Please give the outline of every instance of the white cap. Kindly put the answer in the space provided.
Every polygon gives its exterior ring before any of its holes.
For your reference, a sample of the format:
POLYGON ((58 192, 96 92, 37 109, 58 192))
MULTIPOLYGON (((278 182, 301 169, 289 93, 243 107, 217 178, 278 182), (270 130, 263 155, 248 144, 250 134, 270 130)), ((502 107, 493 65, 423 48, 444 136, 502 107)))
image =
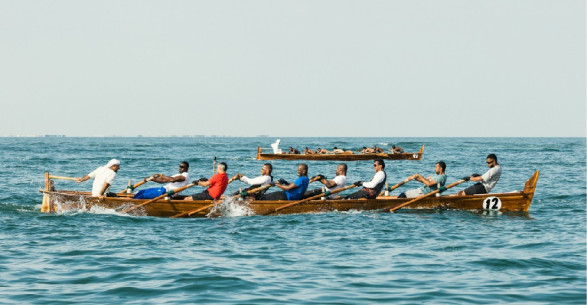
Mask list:
POLYGON ((112 159, 107 163, 106 167, 110 167, 114 165, 120 165, 120 161, 116 159, 112 159))

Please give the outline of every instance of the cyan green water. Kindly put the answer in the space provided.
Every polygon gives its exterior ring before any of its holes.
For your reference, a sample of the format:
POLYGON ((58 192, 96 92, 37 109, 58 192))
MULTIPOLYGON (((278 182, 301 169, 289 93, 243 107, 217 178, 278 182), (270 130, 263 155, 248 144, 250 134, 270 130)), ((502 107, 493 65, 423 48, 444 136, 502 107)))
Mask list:
MULTIPOLYGON (((507 304, 586 304, 586 141, 578 138, 283 138, 282 146, 331 148, 335 146, 349 149, 376 144, 385 148, 397 143, 408 151, 417 151, 422 144, 426 145, 423 161, 387 161, 388 182, 397 183, 413 173, 432 174, 436 161, 443 160, 447 163, 448 183, 475 172, 482 173, 486 170, 485 155, 495 152, 505 171, 494 192, 517 191, 536 169, 541 172, 535 197, 529 213, 493 213, 462 211, 417 211, 401 210, 393 214, 359 212, 272 216, 225 217, 209 219, 175 219, 124 216, 107 210, 93 212, 79 211, 52 215, 39 213, 44 170, 60 176, 82 176, 112 158, 121 159, 122 166, 114 183, 114 190, 122 190, 130 178, 135 182, 154 173, 174 174, 181 160, 189 160, 192 177, 211 176, 213 157, 228 163, 228 174, 258 175, 263 161, 255 160, 256 146, 269 147, 274 138, 0 138, 0 304, 280 304, 507 304)), ((349 162, 348 181, 367 180, 374 174, 371 161, 349 162)), ((295 178, 296 162, 274 160, 274 176, 291 181, 295 178)), ((310 175, 323 174, 331 178, 337 162, 309 162, 310 175)), ((92 182, 80 183, 58 180, 57 189, 89 190, 92 182)), ((419 183, 411 182, 396 191, 418 187, 419 183)), ((234 191, 243 184, 234 181, 227 191, 234 191)))

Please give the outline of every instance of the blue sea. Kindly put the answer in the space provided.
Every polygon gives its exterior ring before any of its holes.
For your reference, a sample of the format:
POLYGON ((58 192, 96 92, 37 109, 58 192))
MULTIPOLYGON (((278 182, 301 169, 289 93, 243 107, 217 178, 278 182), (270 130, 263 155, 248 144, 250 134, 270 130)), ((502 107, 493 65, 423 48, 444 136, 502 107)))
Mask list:
MULTIPOLYGON (((535 170, 541 172, 532 206, 527 213, 438 210, 431 211, 402 209, 394 213, 362 212, 358 211, 274 216, 241 216, 237 213, 227 213, 224 217, 176 219, 124 215, 106 209, 48 214, 40 213, 44 172, 59 176, 81 177, 115 157, 123 162, 113 185, 113 191, 123 190, 130 179, 134 183, 155 173, 176 174, 180 160, 188 160, 192 178, 211 177, 214 158, 227 163, 229 176, 239 173, 252 177, 259 175, 263 161, 255 160, 256 146, 269 147, 275 138, 263 137, 245 138, 211 137, 113 138, 0 138, 0 303, 5 304, 586 304, 586 140, 582 138, 281 138, 282 147, 355 149, 376 145, 386 149, 397 144, 410 153, 426 145, 422 161, 387 161, 386 169, 390 186, 415 173, 432 175, 436 161, 446 161, 449 184, 463 176, 486 171, 485 156, 495 152, 504 172, 493 192, 519 191, 535 170)), ((373 174, 372 161, 349 162, 348 181, 369 180, 373 174)), ((295 180, 297 162, 273 161, 275 179, 295 180)), ((320 174, 333 178, 337 162, 309 162, 309 176, 320 174)), ((91 190, 91 180, 80 184, 65 180, 56 180, 56 189, 91 190)), ((228 193, 247 186, 238 181, 229 185, 228 193)), ((416 182, 410 182, 393 193, 421 186, 416 182)), ((451 194, 469 184, 446 191, 451 194)))

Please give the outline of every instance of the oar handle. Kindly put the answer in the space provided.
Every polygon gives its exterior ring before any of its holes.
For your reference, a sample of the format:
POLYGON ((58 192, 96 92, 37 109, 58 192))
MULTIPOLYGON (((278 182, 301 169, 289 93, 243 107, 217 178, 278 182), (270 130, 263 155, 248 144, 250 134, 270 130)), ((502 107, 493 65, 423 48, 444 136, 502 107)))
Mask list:
POLYGON ((262 215, 269 215, 289 207, 302 203, 333 194, 337 193, 356 187, 355 185, 349 185, 349 186, 331 191, 327 191, 317 195, 306 198, 305 199, 290 203, 280 206, 269 212, 262 215))
POLYGON ((272 186, 271 184, 267 184, 262 186, 248 191, 244 191, 240 192, 240 194, 233 196, 232 197, 232 198, 245 197, 251 194, 253 194, 263 190, 265 190, 272 186))
POLYGON ((57 179, 64 180, 77 181, 77 178, 72 177, 56 176, 52 176, 52 175, 48 177, 51 179, 57 179))
POLYGON ((198 181, 195 181, 185 186, 169 191, 166 193, 153 199, 149 200, 145 202, 126 209, 126 210, 123 211, 123 213, 127 213, 136 209, 168 196, 171 196, 180 192, 188 188, 198 185, 198 181))
POLYGON ((416 197, 416 198, 399 205, 391 208, 386 206, 385 210, 389 209, 389 212, 393 212, 403 207, 418 201, 424 198, 426 198, 434 195, 441 192, 449 189, 453 187, 462 183, 467 182, 464 180, 460 180, 458 181, 453 183, 444 188, 440 188, 427 194, 416 197))
POLYGON ((239 175, 238 174, 234 176, 229 179, 228 182, 229 184, 234 181, 237 180, 239 175))
POLYGON ((378 195, 380 196, 384 195, 385 191, 389 191, 390 192, 401 186, 410 181, 414 179, 415 177, 413 176, 411 176, 406 179, 395 185, 386 190, 385 190, 378 195))
POLYGON ((158 175, 154 175, 137 183, 133 185, 131 185, 125 189, 120 192, 118 193, 120 194, 124 194, 129 188, 131 191, 146 183, 147 182, 152 181, 156 176, 160 176, 158 175))

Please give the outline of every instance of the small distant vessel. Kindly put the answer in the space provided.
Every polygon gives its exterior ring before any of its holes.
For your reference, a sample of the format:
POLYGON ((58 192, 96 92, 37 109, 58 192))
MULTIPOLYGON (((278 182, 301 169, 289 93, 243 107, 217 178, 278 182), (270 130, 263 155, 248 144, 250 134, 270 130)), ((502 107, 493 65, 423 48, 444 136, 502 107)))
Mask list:
POLYGON ((414 160, 416 161, 421 160, 424 150, 424 144, 417 153, 355 153, 323 154, 288 154, 283 152, 279 153, 263 153, 262 148, 258 147, 256 160, 304 160, 327 161, 350 161, 373 160, 377 159, 398 160, 414 160))
MULTIPOLYGON (((536 171, 526 182, 523 190, 506 193, 483 194, 464 196, 447 195, 427 197, 407 205, 404 209, 437 209, 460 210, 486 210, 512 212, 527 212, 531 204, 540 172, 536 171)), ((362 211, 387 209, 397 207, 413 199, 393 196, 380 196, 375 199, 341 200, 312 200, 292 205, 293 201, 241 201, 242 205, 251 211, 250 215, 313 213, 336 211, 344 211, 355 210, 362 211)), ((94 206, 122 211, 128 208, 132 208, 146 202, 146 199, 132 199, 132 194, 125 194, 118 197, 107 197, 102 199, 91 196, 90 192, 85 192, 61 190, 53 190, 53 182, 49 173, 45 173, 45 190, 41 191, 43 195, 42 212, 64 212, 71 210, 90 209, 94 206)), ((222 201, 215 202, 208 200, 194 201, 161 199, 134 209, 131 214, 145 216, 169 217, 189 214, 193 217, 201 217, 220 216, 209 213, 216 204, 220 205, 222 201)))

